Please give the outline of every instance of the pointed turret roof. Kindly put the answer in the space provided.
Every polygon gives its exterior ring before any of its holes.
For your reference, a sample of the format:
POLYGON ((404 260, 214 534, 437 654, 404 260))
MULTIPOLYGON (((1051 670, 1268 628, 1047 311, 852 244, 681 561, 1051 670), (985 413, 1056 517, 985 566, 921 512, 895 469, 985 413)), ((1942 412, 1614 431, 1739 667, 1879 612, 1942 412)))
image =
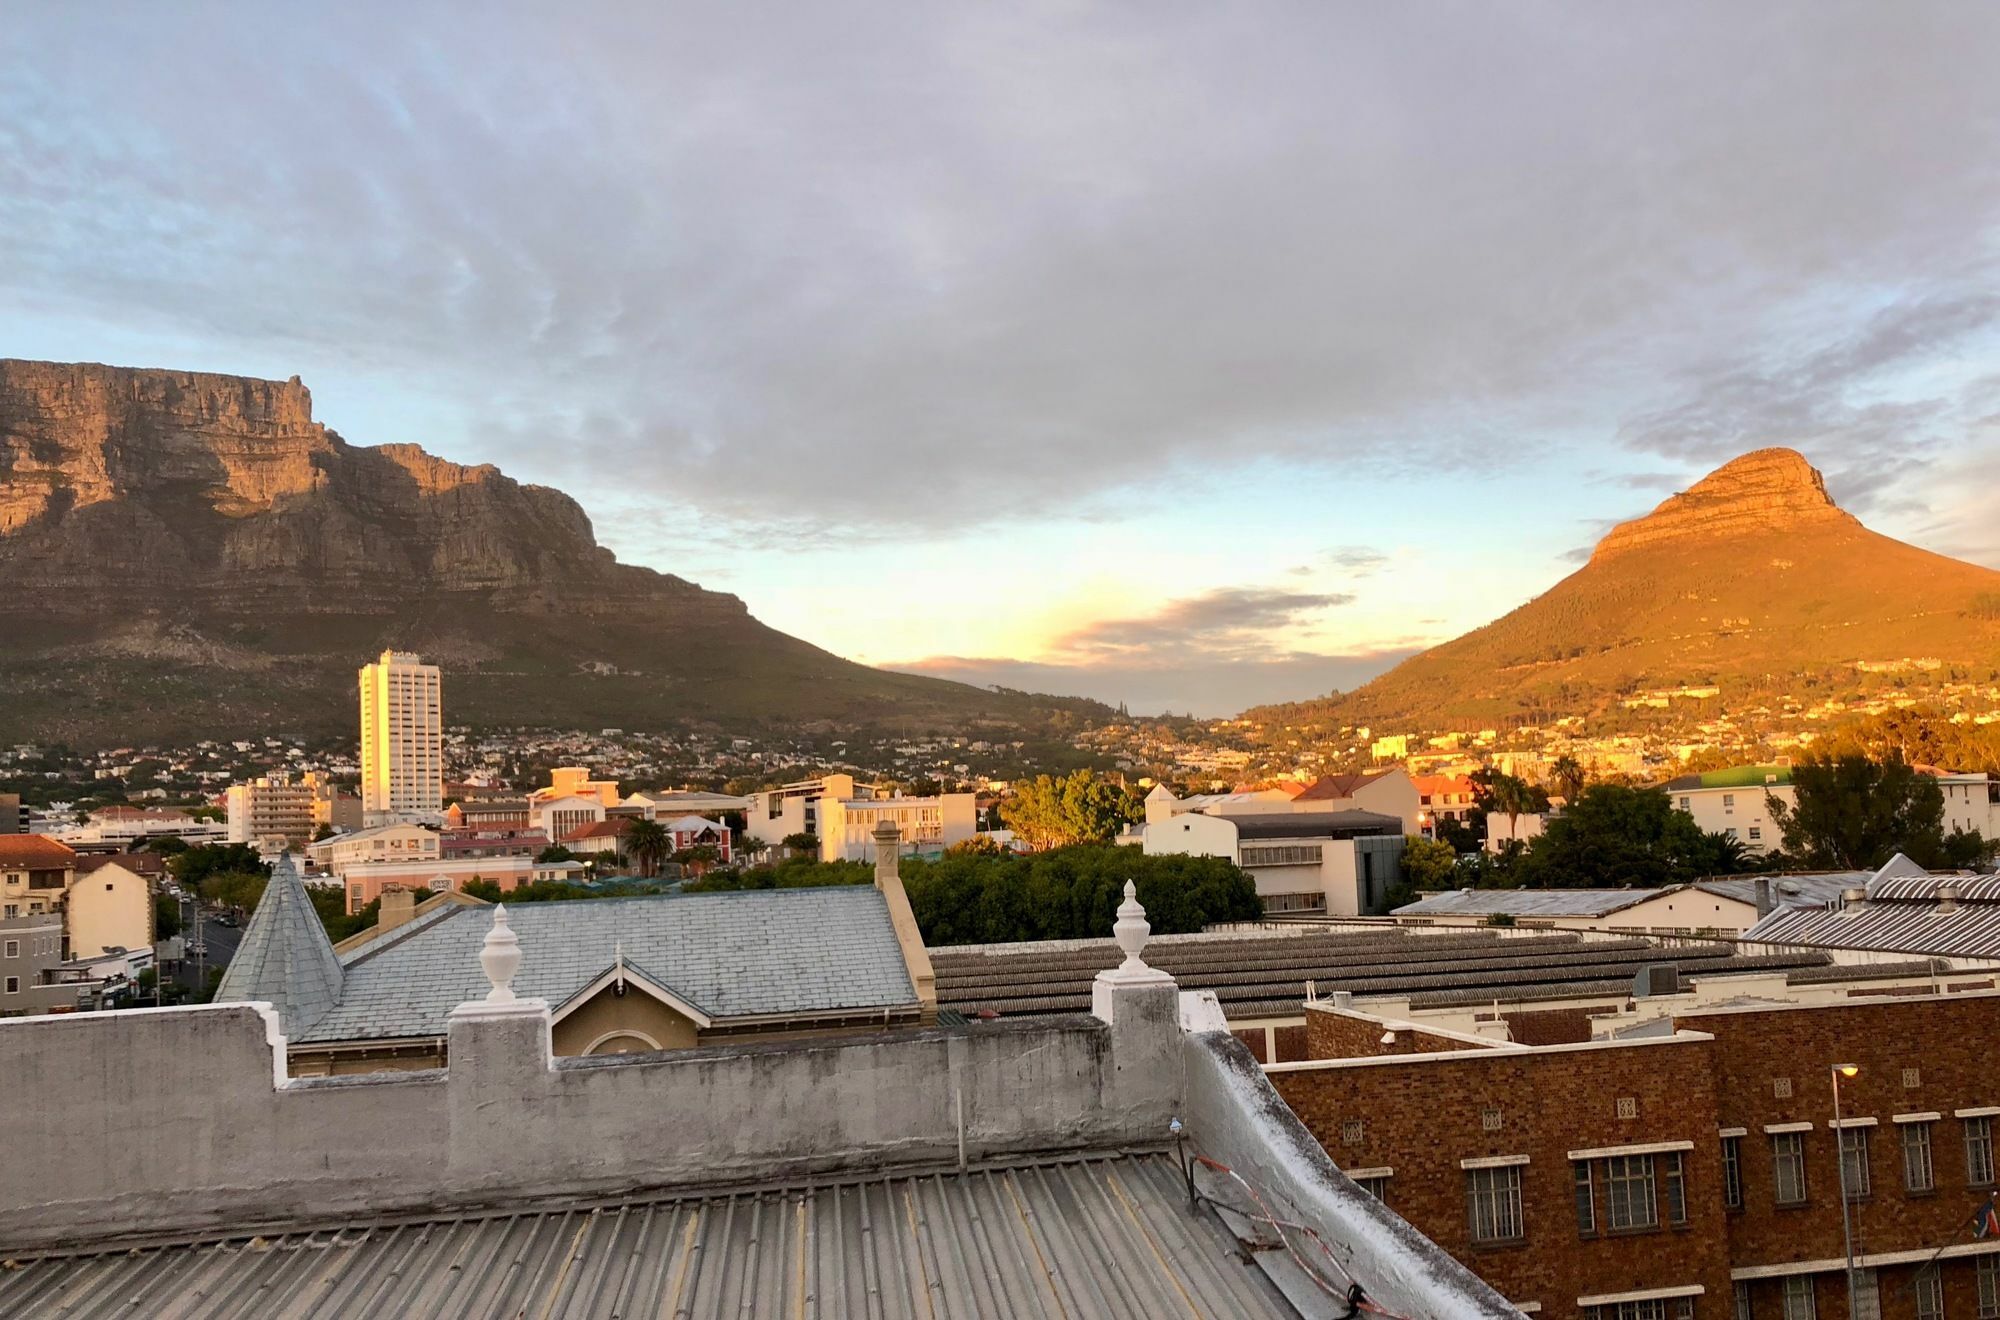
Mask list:
POLYGON ((215 1001, 265 1001, 276 1007, 286 1036, 296 1039, 337 1005, 343 988, 343 969, 289 854, 282 854, 273 866, 272 875, 218 988, 215 1001))

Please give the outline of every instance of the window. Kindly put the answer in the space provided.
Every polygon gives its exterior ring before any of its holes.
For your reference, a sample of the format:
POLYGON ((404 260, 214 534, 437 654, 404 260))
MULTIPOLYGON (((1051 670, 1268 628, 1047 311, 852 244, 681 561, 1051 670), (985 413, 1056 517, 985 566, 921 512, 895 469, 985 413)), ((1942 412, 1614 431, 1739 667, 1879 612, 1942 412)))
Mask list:
POLYGON ((1976 1271, 1977 1289, 1977 1320, 2000 1320, 2000 1257, 1986 1255, 1978 1258, 1976 1271))
POLYGON ((1520 1165, 1512 1165, 1495 1168, 1467 1169, 1468 1216, 1471 1240, 1476 1244, 1518 1241, 1524 1236, 1520 1165))
POLYGON ((1649 1155, 1613 1157, 1605 1161, 1607 1214, 1608 1227, 1613 1230, 1657 1227, 1659 1221, 1655 1195, 1653 1158, 1649 1155))
POLYGON ((1691 802, 1689 796, 1681 796, 1679 800, 1679 809, 1684 812, 1691 811, 1691 802))
POLYGON ((1741 1138, 1733 1136, 1722 1139, 1723 1196, 1725 1207, 1730 1210, 1742 1210, 1744 1205, 1741 1166, 1741 1138))
POLYGON ((1757 826, 1752 826, 1748 828, 1748 836, 1751 841, 1761 841, 1761 827, 1757 826))
POLYGON ((1737 1281, 1734 1285, 1734 1320, 1754 1320, 1751 1289, 1750 1284, 1746 1281, 1737 1281))
POLYGON ((1839 1145, 1842 1164, 1842 1178, 1847 1200, 1865 1199, 1870 1193, 1868 1154, 1868 1128, 1842 1128, 1839 1133, 1839 1145))
POLYGON ((1783 1289, 1783 1320, 1816 1320, 1816 1310, 1812 1277, 1795 1275, 1785 1278, 1783 1289))
POLYGON ((1590 1161, 1576 1161, 1574 1167, 1575 1188, 1574 1193, 1577 1224, 1580 1235, 1589 1235, 1595 1233, 1596 1221, 1592 1168, 1590 1161))
POLYGON ((1852 1312, 1856 1320, 1881 1320, 1879 1281, 1876 1271, 1872 1269, 1860 1269, 1854 1273, 1854 1294, 1852 1304, 1852 1312))
POLYGON ((1370 1176, 1358 1178, 1354 1180, 1362 1189, 1379 1201, 1386 1204, 1386 1191, 1389 1180, 1389 1175, 1385 1174, 1370 1176))
POLYGON ((4 942, 4 956, 10 959, 20 957, 20 941, 11 939, 4 942))
POLYGON ((1931 1122, 1914 1122, 1902 1125, 1902 1135, 1905 1182, 1907 1190, 1913 1192, 1928 1192, 1935 1189, 1935 1180, 1932 1147, 1931 1122))
POLYGON ((1983 1186, 1995 1181, 1991 1117, 1976 1117, 1965 1120, 1965 1137, 1967 1180, 1970 1185, 1983 1186))
POLYGON ((1685 1179, 1684 1155, 1681 1151, 1667 1152, 1662 1158, 1668 1223, 1679 1226, 1688 1224, 1688 1216, 1685 1179))
POLYGON ((1586 1311, 1587 1320, 1688 1320, 1692 1315, 1692 1299, 1682 1298, 1671 1300, 1655 1298, 1591 1306, 1586 1311))
POLYGON ((5 993, 10 994, 18 994, 20 991, 20 978, 17 976, 9 976, 5 978, 5 993))
POLYGON ((1944 1320, 1943 1292, 1940 1273, 1934 1263, 1920 1271, 1913 1279, 1917 1320, 1944 1320))
POLYGON ((1772 1134, 1775 1202, 1780 1205, 1799 1205, 1805 1202, 1807 1195, 1803 1134, 1793 1132, 1772 1134))
POLYGON ((1734 805, 1734 794, 1730 793, 1724 793, 1722 800, 1725 811, 1732 810, 1734 805))

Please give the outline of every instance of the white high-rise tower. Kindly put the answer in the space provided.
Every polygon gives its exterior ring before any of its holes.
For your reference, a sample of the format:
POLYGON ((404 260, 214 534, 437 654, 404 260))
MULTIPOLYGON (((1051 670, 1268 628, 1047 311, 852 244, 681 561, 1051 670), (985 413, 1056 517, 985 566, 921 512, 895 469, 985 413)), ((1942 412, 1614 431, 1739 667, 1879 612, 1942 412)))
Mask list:
POLYGON ((359 676, 360 691, 362 804, 365 824, 372 825, 400 819, 434 820, 442 813, 442 733, 440 672, 437 666, 423 664, 416 654, 385 651, 377 662, 362 667, 359 676))

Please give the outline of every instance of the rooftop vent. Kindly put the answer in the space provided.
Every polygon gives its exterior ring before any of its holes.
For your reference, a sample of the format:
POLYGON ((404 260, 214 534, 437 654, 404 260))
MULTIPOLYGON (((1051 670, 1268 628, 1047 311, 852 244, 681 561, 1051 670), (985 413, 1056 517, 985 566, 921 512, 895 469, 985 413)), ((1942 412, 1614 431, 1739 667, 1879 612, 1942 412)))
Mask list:
POLYGON ((1639 969, 1634 978, 1632 992, 1634 998, 1641 998, 1680 993, 1677 967, 1672 964, 1652 964, 1639 969))
POLYGON ((1867 900, 1866 889, 1859 887, 1851 887, 1843 890, 1841 895, 1842 911, 1846 913, 1854 913, 1864 906, 1867 900))
POLYGON ((1958 906, 1959 888, 1956 881, 1947 879, 1939 882, 1936 889, 1936 912, 1941 913, 1948 913, 1956 910, 1958 906))

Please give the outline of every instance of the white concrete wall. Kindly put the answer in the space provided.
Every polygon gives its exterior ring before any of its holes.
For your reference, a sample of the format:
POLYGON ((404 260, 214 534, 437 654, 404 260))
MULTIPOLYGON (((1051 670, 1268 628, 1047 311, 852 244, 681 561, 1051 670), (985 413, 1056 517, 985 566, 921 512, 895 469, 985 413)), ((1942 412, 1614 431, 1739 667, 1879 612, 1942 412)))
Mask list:
POLYGON ((1177 1101, 1180 1039, 1172 984, 1123 991, 1115 1026, 1083 1017, 803 1042, 710 1047, 663 1055, 554 1060, 547 1007, 534 1001, 508 1014, 454 1019, 448 1071, 287 1080, 276 1017, 264 1005, 238 1004, 0 1021, 0 1072, 15 1097, 7 1161, 0 1161, 0 1249, 108 1236, 244 1227, 282 1220, 448 1206, 520 1196, 608 1193, 642 1187, 791 1177, 822 1170, 1162 1141, 1177 1101))
POLYGON ((1674 806, 1692 816, 1698 826, 1706 832, 1733 832, 1754 854, 1772 851, 1782 847, 1781 832, 1771 817, 1766 804, 1767 792, 1789 807, 1796 803, 1795 789, 1790 784, 1754 785, 1730 788, 1695 788, 1669 791, 1674 806))

